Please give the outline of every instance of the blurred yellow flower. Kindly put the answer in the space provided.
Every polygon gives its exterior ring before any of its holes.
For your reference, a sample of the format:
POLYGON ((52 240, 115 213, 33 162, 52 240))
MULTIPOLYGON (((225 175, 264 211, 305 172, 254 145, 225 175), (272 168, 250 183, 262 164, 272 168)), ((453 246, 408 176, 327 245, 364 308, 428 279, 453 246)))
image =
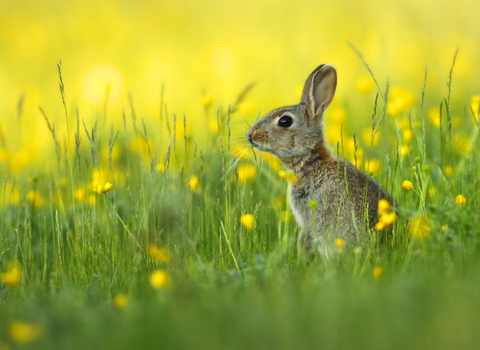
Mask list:
POLYGON ((232 150, 232 152, 235 156, 236 157, 242 160, 247 160, 250 155, 253 154, 253 149, 252 151, 251 147, 244 145, 246 146, 234 146, 232 150))
POLYGON ((291 171, 286 171, 283 170, 279 171, 279 177, 286 180, 292 184, 292 185, 295 184, 295 183, 297 179, 296 175, 291 171))
POLYGON ((368 128, 364 130, 362 134, 362 138, 365 145, 374 147, 378 145, 379 139, 379 133, 378 131, 374 134, 372 142, 372 129, 370 128, 368 128))
POLYGON ((391 208, 391 203, 390 203, 386 200, 385 199, 381 199, 378 203, 378 212, 381 214, 390 212, 391 208))
POLYGON ((381 231, 386 227, 384 223, 380 221, 376 223, 374 227, 375 230, 377 231, 381 231))
POLYGON ((206 108, 208 108, 214 104, 215 99, 213 95, 214 94, 205 94, 201 99, 201 101, 202 105, 206 108))
POLYGON ((242 215, 240 219, 241 224, 246 228, 250 230, 254 228, 255 224, 254 217, 252 214, 247 213, 247 214, 242 215))
POLYGON ((442 226, 442 230, 444 230, 444 231, 448 229, 448 224, 446 224, 442 226))
POLYGON ((384 224, 384 227, 388 227, 394 224, 397 218, 396 214, 395 212, 391 212, 387 213, 385 212, 381 214, 379 221, 380 222, 384 224))
POLYGON ((435 197, 436 195, 436 189, 434 187, 430 187, 428 190, 428 192, 430 196, 431 197, 435 197))
POLYGON ((346 115, 347 115, 344 109, 339 107, 335 108, 330 112, 330 118, 329 118, 333 123, 340 124, 344 123, 346 119, 346 115))
POLYGON ((414 105, 415 99, 414 95, 409 91, 405 89, 401 88, 393 88, 390 94, 389 98, 388 109, 391 115, 395 117, 402 113, 406 111, 414 105))
POLYGON ((409 224, 409 232, 412 237, 416 239, 429 239, 430 237, 430 233, 432 229, 433 225, 431 220, 427 217, 423 216, 419 216, 412 219, 411 220, 409 224))
POLYGON ((472 144, 471 140, 468 137, 464 136, 457 136, 455 139, 454 146, 456 150, 459 154, 465 155, 466 154, 470 151, 472 144))
POLYGON ((373 275, 376 280, 378 280, 382 278, 384 274, 384 268, 379 266, 376 266, 373 270, 373 275))
POLYGON ((365 94, 371 92, 374 87, 374 82, 371 77, 365 76, 357 80, 356 86, 358 91, 365 94))
POLYGON ((410 147, 407 145, 401 145, 400 148, 400 153, 402 157, 404 157, 410 153, 410 147))
POLYGON ((471 102, 471 108, 473 112, 476 119, 477 121, 479 118, 480 98, 480 95, 476 95, 472 97, 471 102))
POLYGON ((170 276, 166 271, 162 270, 157 270, 152 273, 150 277, 150 281, 151 285, 157 289, 161 289, 167 286, 170 282, 170 276))
POLYGON ((405 128, 407 129, 402 129, 402 139, 404 143, 410 143, 413 137, 413 131, 409 128, 405 128))
POLYGON ((114 185, 108 182, 103 185, 99 184, 93 190, 93 192, 95 192, 99 194, 104 194, 110 191, 113 186, 114 185))
POLYGON ((191 177, 188 183, 188 187, 193 191, 195 192, 199 192, 201 189, 201 184, 200 180, 198 176, 195 175, 191 177))
POLYGON ((262 152, 262 159, 267 162, 269 163, 273 170, 279 170, 282 168, 282 164, 281 163, 276 157, 271 154, 266 152, 262 152))
POLYGON ((12 321, 9 329, 10 335, 13 340, 14 341, 19 344, 28 344, 36 340, 41 337, 42 333, 42 329, 39 323, 28 323, 20 321, 12 321))
POLYGON ((452 176, 454 171, 452 170, 454 170, 452 166, 446 166, 444 169, 445 174, 447 177, 451 177, 452 176))
POLYGON ((129 302, 129 299, 127 295, 123 294, 119 294, 114 297, 114 305, 119 309, 124 309, 128 306, 129 302))
POLYGON ((151 245, 148 249, 148 255, 154 260, 161 262, 168 262, 170 259, 170 255, 169 251, 165 248, 159 248, 155 245, 151 245))
POLYGON ((339 238, 338 237, 335 241, 335 245, 339 248, 343 248, 345 243, 343 239, 339 238))
POLYGON ((440 109, 437 107, 429 109, 429 113, 428 116, 430 120, 434 126, 439 127, 441 122, 440 123, 441 112, 440 114, 440 109))
POLYGON ((255 166, 251 165, 241 165, 243 166, 239 166, 237 170, 237 174, 241 184, 245 183, 247 181, 252 178, 256 176, 257 172, 255 166))
POLYGON ((219 134, 219 121, 216 120, 218 119, 211 119, 209 122, 209 129, 216 134, 219 134))
POLYGON ((368 174, 374 176, 379 174, 380 167, 380 163, 378 159, 372 158, 366 165, 365 169, 368 174))
POLYGON ((2 274, 2 280, 4 284, 10 288, 14 288, 18 286, 20 283, 22 279, 22 274, 20 268, 17 266, 12 266, 8 271, 2 274))
POLYGON ((340 125, 336 124, 333 124, 328 126, 329 127, 325 129, 325 133, 326 139, 327 139, 329 144, 336 147, 337 143, 340 143, 341 141, 342 130, 340 125))
POLYGON ((28 200, 31 206, 35 209, 37 209, 41 207, 43 199, 42 198, 40 191, 36 190, 34 191, 29 191, 28 194, 28 200))
POLYGON ((457 204, 457 205, 461 206, 466 204, 466 199, 462 194, 458 194, 455 200, 455 201, 457 204))
POLYGON ((241 102, 238 107, 240 112, 245 115, 249 115, 253 114, 256 110, 256 105, 254 101, 248 99, 241 102))
POLYGON ((85 200, 85 190, 81 189, 76 191, 75 191, 73 195, 75 201, 81 202, 85 200))
MULTIPOLYGON (((147 156, 154 153, 154 142, 150 139, 147 141, 143 136, 139 136, 135 138, 130 142, 130 146, 131 150, 140 152, 141 155, 146 156, 147 156)), ((101 182, 104 177, 104 172, 102 171, 99 175, 97 182, 101 182)), ((177 127, 177 130, 179 126, 177 121, 176 129, 177 127)))
POLYGON ((413 186, 412 182, 411 182, 407 180, 405 180, 402 184, 402 188, 408 191, 409 191, 413 190, 413 186))

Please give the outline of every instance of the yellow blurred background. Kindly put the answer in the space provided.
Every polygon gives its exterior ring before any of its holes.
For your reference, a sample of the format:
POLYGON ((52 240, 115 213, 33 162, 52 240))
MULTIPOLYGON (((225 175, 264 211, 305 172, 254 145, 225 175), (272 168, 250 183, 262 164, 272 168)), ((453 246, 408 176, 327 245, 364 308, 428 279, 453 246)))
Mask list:
POLYGON ((76 109, 89 127, 104 115, 105 96, 108 95, 107 121, 117 127, 123 126, 122 111, 130 112, 129 95, 139 118, 144 118, 150 128, 155 129, 159 119, 162 87, 168 111, 186 119, 192 133, 206 129, 202 99, 207 93, 214 97, 212 111, 220 106, 225 110, 248 84, 256 82, 232 127, 241 131, 246 127, 243 119, 253 121, 256 115, 282 105, 297 103, 299 90, 309 73, 320 63, 330 63, 337 67, 339 79, 336 102, 347 111, 347 118, 369 120, 375 95, 367 70, 348 42, 356 46, 369 64, 383 90, 388 78, 392 87, 409 92, 419 102, 426 67, 428 71, 426 105, 437 106, 448 90, 446 85, 455 50, 460 47, 453 76, 452 98, 459 107, 469 106, 472 96, 479 93, 480 27, 478 23, 479 3, 475 0, 425 0, 385 1, 381 0, 301 1, 257 0, 231 1, 166 0, 160 1, 94 0, 1 0, 0 7, 0 124, 2 146, 14 153, 25 152, 32 158, 41 154, 43 145, 52 150, 51 135, 37 106, 42 107, 55 127, 60 140, 65 138, 65 118, 58 84, 57 63, 61 60, 69 122, 76 124, 76 109), (22 111, 17 110, 22 99, 22 111))

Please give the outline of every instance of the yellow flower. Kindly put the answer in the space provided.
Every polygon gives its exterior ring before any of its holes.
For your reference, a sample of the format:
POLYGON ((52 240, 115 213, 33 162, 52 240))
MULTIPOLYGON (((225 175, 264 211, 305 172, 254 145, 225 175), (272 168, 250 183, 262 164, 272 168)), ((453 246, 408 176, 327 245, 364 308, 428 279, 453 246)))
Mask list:
POLYGON ((378 212, 381 214, 390 212, 391 208, 391 203, 390 203, 386 200, 385 199, 381 199, 378 203, 378 212))
POLYGON ((168 285, 170 282, 170 276, 166 271, 162 270, 157 270, 152 273, 150 277, 150 281, 151 285, 157 289, 161 289, 168 285))
POLYGON ((371 158, 369 161, 366 165, 366 170, 368 174, 373 176, 378 175, 380 168, 380 163, 378 159, 371 158))
POLYGON ((473 96, 471 102, 471 108, 473 112, 476 119, 478 120, 479 116, 480 100, 480 95, 475 95, 477 96, 473 96))
POLYGON ((393 88, 389 97, 390 102, 388 104, 388 109, 392 116, 395 117, 400 114, 406 111, 414 105, 415 99, 414 95, 409 91, 405 89, 401 88, 393 88))
POLYGON ((430 233, 432 229, 432 224, 431 220, 427 217, 423 216, 419 216, 419 217, 414 218, 410 221, 409 226, 409 232, 412 237, 416 239, 429 239, 430 237, 430 233))
POLYGON ((75 191, 73 195, 74 196, 74 200, 80 202, 84 201, 85 197, 85 190, 81 189, 76 191, 75 191))
POLYGON ((385 224, 382 222, 380 221, 376 223, 374 228, 375 228, 376 231, 381 231, 385 228, 385 224))
POLYGON ((119 309, 124 309, 128 306, 129 302, 129 299, 127 295, 123 294, 119 294, 115 296, 114 301, 115 306, 119 309))
POLYGON ((194 175, 194 176, 191 177, 188 183, 189 188, 193 191, 195 192, 199 192, 201 189, 201 183, 199 177, 194 175))
POLYGON ((431 108, 429 111, 428 117, 434 126, 439 127, 440 125, 440 117, 441 115, 440 110, 437 106, 437 108, 431 108))
POLYGON ((374 82, 373 81, 370 77, 365 76, 356 81, 356 86, 358 91, 365 94, 371 92, 374 86, 374 82))
POLYGON ((113 186, 114 185, 109 182, 108 182, 103 185, 102 184, 98 184, 94 189, 93 191, 99 194, 103 194, 108 192, 109 191, 110 191, 113 186))
POLYGON ((241 184, 245 183, 248 180, 256 176, 257 172, 255 166, 251 165, 243 165, 238 167, 237 171, 238 177, 240 181, 241 184))
POLYGON ((148 255, 154 260, 161 262, 168 262, 170 259, 170 255, 167 249, 165 248, 159 248, 154 245, 151 245, 148 249, 148 255))
POLYGON ((14 288, 18 286, 20 284, 22 277, 21 271, 19 267, 15 266, 12 266, 6 273, 2 274, 2 280, 4 284, 10 288, 14 288))
POLYGON ((380 218, 379 221, 379 222, 383 223, 385 227, 389 227, 389 226, 393 225, 396 220, 396 214, 395 212, 385 213, 386 212, 382 213, 380 218))
POLYGON ((240 221, 243 226, 250 230, 251 229, 253 229, 255 224, 254 217, 252 214, 245 214, 241 216, 240 221))
POLYGON ((211 119, 209 122, 209 126, 210 130, 216 134, 219 134, 219 122, 215 119, 211 119))
POLYGON ((366 128, 368 129, 365 129, 362 135, 362 137, 364 144, 368 146, 372 145, 372 147, 374 147, 378 145, 379 139, 379 132, 377 131, 374 135, 372 141, 372 129, 370 128, 366 128))
POLYGON ((11 338, 17 343, 22 344, 28 344, 34 341, 40 337, 42 333, 41 326, 37 323, 27 323, 20 321, 12 321, 10 325, 10 330, 9 328, 11 338))
POLYGON ((40 191, 36 190, 34 191, 29 191, 28 194, 28 200, 33 208, 36 209, 40 208, 42 203, 42 197, 40 193, 40 191))
POLYGON ((373 274, 375 279, 378 280, 382 278, 384 274, 384 268, 379 266, 376 266, 373 270, 373 274))
POLYGON ((400 153, 402 157, 404 157, 410 153, 410 147, 407 145, 401 145, 400 148, 400 153))
POLYGON ((279 177, 288 181, 293 185, 296 182, 297 178, 295 174, 291 171, 286 172, 286 171, 281 170, 280 172, 279 170, 279 177))
POLYGON ((446 231, 448 228, 448 224, 446 224, 442 226, 442 230, 446 231))
POLYGON ((246 146, 236 146, 234 147, 233 148, 232 153, 238 158, 242 160, 247 160, 249 155, 253 154, 253 150, 250 147, 246 146))
POLYGON ((413 131, 409 128, 405 129, 402 129, 402 139, 404 143, 410 143, 413 137, 413 131))
POLYGON ((458 194, 455 200, 455 202, 460 206, 465 205, 466 201, 466 199, 462 194, 458 194))
POLYGON ((254 113, 256 110, 256 103, 251 100, 245 100, 241 102, 238 107, 240 112, 245 115, 249 115, 254 113))
POLYGON ((447 177, 451 177, 453 174, 453 167, 451 166, 446 166, 444 170, 445 173, 447 177))
POLYGON ((466 154, 470 151, 472 144, 472 142, 468 137, 464 136, 458 136, 455 140, 454 146, 456 150, 459 154, 465 155, 466 154))
POLYGON ((403 190, 404 189, 408 191, 414 190, 413 189, 413 185, 410 181, 406 180, 402 183, 403 190))
POLYGON ((201 102, 204 107, 207 108, 213 105, 215 99, 213 95, 211 94, 206 94, 201 98, 201 102))
POLYGON ((434 187, 430 187, 428 190, 428 192, 430 196, 431 197, 435 197, 436 195, 436 189, 434 187))
POLYGON ((262 152, 262 159, 267 162, 269 163, 273 170, 280 170, 282 166, 281 162, 274 156, 266 152, 262 152))
POLYGON ((341 125, 340 124, 344 123, 344 122, 346 118, 346 113, 344 109, 339 107, 338 107, 334 109, 333 109, 330 114, 330 118, 329 118, 333 123, 337 124, 341 125))
POLYGON ((343 239, 339 238, 338 237, 335 241, 335 243, 338 248, 342 248, 344 247, 344 243, 345 243, 343 239))

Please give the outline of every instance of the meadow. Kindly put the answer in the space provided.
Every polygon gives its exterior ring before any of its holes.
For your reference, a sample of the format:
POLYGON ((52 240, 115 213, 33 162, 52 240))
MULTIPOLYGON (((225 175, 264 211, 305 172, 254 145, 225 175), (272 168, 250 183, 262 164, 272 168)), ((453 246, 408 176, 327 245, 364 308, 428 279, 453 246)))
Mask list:
POLYGON ((388 4, 375 0, 359 2, 342 1, 343 7, 306 0, 303 4, 286 1, 272 10, 272 2, 245 2, 147 1, 142 5, 118 1, 72 1, 70 5, 29 0, 22 4, 8 0, 0 5, 0 95, 0 197, 0 349, 120 349, 143 348, 274 349, 311 348, 354 349, 476 349, 480 343, 480 192, 479 117, 480 103, 478 26, 473 26, 477 6, 472 2, 435 2, 388 4), (297 103, 305 77, 321 62, 336 65, 340 79, 337 96, 325 115, 325 133, 334 155, 347 159, 378 181, 398 201, 398 212, 387 224, 379 212, 379 222, 394 228, 388 240, 381 240, 387 231, 380 225, 363 241, 331 240, 332 257, 297 255, 297 228, 286 193, 295 179, 273 156, 250 149, 244 134, 256 119, 276 107, 297 103), (332 15, 318 24, 319 12, 332 15))

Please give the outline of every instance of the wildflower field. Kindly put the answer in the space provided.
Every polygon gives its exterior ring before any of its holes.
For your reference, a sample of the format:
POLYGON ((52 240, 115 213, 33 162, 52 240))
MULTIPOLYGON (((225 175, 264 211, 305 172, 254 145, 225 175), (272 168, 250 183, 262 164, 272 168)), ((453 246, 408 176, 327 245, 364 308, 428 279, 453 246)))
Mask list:
POLYGON ((130 349, 134 348, 211 349, 477 349, 480 343, 480 176, 479 131, 480 89, 478 5, 475 1, 338 1, 205 1, 183 0, 153 1, 74 1, 4 0, 0 7, 0 349, 130 349), (244 136, 256 119, 275 108, 298 103, 305 78, 320 63, 334 64, 340 77, 336 97, 324 116, 325 133, 333 153, 348 160, 379 182, 399 203, 396 212, 387 201, 379 202, 378 224, 362 241, 333 239, 331 257, 297 255, 297 227, 286 195, 296 176, 271 155, 250 149, 244 136), (388 226, 394 228, 391 237, 383 241, 388 226))

